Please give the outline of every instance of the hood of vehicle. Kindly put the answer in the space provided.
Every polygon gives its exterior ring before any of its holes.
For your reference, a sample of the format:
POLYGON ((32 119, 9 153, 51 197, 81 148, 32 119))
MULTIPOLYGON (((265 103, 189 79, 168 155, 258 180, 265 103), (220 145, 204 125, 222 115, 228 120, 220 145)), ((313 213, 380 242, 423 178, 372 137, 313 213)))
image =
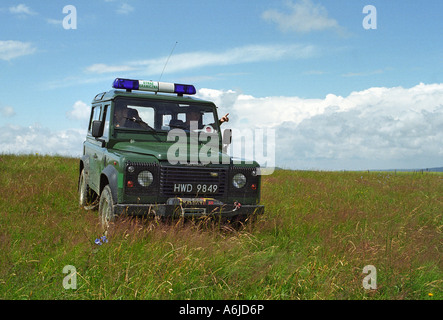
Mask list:
MULTIPOLYGON (((117 142, 113 147, 113 149, 127 153, 131 153, 139 155, 143 155, 152 156, 156 158, 160 161, 168 161, 168 152, 171 152, 173 157, 179 152, 187 155, 187 161, 194 161, 199 158, 200 151, 202 147, 207 148, 201 151, 203 152, 208 151, 208 147, 203 145, 178 144, 175 142, 138 142, 134 143, 128 142, 117 142)), ((223 153, 219 152, 220 162, 218 163, 230 163, 230 157, 223 153)), ((199 159, 204 162, 209 160, 201 158, 203 159, 199 159)))

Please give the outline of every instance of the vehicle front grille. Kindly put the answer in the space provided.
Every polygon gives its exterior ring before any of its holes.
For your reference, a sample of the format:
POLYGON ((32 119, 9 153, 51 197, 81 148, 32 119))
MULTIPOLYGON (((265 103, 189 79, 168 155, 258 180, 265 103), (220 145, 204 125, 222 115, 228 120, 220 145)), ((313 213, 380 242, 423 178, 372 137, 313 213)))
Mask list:
POLYGON ((188 166, 184 167, 180 166, 162 166, 160 172, 160 193, 164 196, 188 196, 193 197, 210 196, 220 196, 224 195, 227 189, 228 168, 218 168, 196 167, 188 166), (215 193, 212 188, 215 184, 217 186, 215 193))

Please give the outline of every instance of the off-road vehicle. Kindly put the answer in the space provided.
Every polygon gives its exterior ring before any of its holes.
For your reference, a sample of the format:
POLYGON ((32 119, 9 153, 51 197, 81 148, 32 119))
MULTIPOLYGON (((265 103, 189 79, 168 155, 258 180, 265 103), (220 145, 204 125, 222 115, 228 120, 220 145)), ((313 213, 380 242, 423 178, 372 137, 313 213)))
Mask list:
POLYGON ((159 217, 207 217, 238 218, 243 219, 264 213, 264 206, 259 205, 261 182, 258 163, 254 161, 234 161, 226 152, 226 148, 231 142, 231 130, 225 129, 222 135, 216 107, 214 103, 190 97, 196 93, 195 86, 170 83, 116 78, 113 84, 113 90, 97 94, 93 100, 88 130, 79 167, 79 205, 88 208, 98 207, 101 224, 105 227, 119 215, 143 215, 159 217))

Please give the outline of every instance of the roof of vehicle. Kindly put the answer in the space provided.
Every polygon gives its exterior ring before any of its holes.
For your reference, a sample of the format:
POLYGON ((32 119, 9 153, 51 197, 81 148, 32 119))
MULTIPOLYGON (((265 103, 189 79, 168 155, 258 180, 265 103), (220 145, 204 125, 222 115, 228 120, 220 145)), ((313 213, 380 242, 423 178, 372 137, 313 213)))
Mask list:
POLYGON ((108 101, 112 100, 117 97, 126 97, 148 99, 156 99, 174 101, 185 102, 189 103, 190 101, 214 104, 213 102, 204 100, 197 98, 189 96, 180 96, 173 94, 155 93, 140 91, 133 91, 127 92, 129 91, 121 90, 114 89, 109 91, 100 93, 95 96, 92 102, 93 103, 108 101))

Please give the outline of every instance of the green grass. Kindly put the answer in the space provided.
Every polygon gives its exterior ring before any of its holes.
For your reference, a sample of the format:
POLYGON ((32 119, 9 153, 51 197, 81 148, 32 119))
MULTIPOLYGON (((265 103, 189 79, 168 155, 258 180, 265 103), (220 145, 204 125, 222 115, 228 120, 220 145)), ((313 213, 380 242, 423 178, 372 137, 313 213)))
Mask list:
POLYGON ((108 235, 109 242, 99 246, 93 241, 102 235, 96 211, 87 211, 77 207, 78 160, 61 157, 0 155, 0 299, 439 299, 443 299, 442 244, 443 175, 423 173, 341 172, 280 171, 263 178, 262 200, 267 212, 254 223, 239 228, 208 222, 165 223, 140 219, 120 219, 108 235), (377 290, 363 289, 363 267, 371 264, 377 268, 377 290), (77 289, 63 289, 64 276, 63 269, 68 264, 77 269, 77 289))

